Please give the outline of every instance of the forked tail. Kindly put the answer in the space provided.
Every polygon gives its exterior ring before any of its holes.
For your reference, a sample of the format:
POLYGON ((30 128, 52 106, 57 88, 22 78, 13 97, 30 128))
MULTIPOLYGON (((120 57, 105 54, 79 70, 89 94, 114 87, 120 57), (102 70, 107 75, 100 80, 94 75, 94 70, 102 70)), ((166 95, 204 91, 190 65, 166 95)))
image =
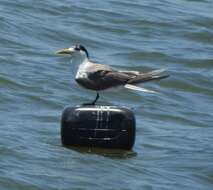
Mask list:
POLYGON ((129 89, 143 92, 148 93, 158 93, 155 91, 144 88, 129 84, 126 84, 124 87, 129 89))
POLYGON ((166 70, 160 69, 162 70, 155 70, 150 72, 144 73, 142 73, 138 75, 134 78, 129 80, 125 86, 123 87, 130 89, 144 92, 153 93, 158 93, 152 90, 149 90, 141 87, 135 86, 137 84, 146 82, 154 80, 159 80, 169 77, 169 75, 163 74, 165 75, 160 75, 166 70))

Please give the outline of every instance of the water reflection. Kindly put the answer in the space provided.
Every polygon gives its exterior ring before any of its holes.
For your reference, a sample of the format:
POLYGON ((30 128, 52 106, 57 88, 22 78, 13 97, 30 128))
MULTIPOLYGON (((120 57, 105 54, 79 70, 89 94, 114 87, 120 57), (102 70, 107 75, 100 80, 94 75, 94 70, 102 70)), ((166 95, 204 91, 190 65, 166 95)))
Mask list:
POLYGON ((137 156, 137 153, 133 150, 114 149, 101 148, 95 147, 86 147, 70 146, 64 146, 67 148, 78 152, 84 154, 95 154, 100 155, 106 157, 118 159, 124 159, 133 157, 137 156))

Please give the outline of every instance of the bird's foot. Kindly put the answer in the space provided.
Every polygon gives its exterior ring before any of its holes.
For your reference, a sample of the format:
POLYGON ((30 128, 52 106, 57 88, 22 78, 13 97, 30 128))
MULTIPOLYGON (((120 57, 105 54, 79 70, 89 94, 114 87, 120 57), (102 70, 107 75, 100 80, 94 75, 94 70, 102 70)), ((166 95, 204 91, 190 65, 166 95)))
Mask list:
POLYGON ((93 105, 94 107, 95 103, 91 102, 92 103, 83 103, 82 106, 92 106, 93 105))

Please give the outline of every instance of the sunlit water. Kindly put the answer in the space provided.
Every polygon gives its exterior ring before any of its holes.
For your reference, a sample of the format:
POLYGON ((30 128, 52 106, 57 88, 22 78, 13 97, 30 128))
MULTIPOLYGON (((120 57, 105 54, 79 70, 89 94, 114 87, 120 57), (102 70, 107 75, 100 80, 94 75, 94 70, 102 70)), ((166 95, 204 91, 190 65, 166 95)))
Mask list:
POLYGON ((54 0, 18 0, 14 1, 0 0, 0 7, 0 118, 0 189, 8 190, 19 189, 123 189, 169 189, 190 189, 213 190, 213 65, 213 2, 209 0, 196 1, 190 0, 163 1, 157 0, 151 1, 147 0, 143 1, 112 0, 104 1, 92 0, 86 1, 64 0, 60 1, 54 0), (115 105, 127 106, 133 110, 136 116, 137 124, 136 142, 132 152, 118 151, 74 149, 69 149, 62 146, 60 136, 60 120, 62 111, 66 105, 75 105, 92 100, 95 96, 94 92, 87 91, 77 86, 73 79, 71 65, 68 57, 58 57, 53 53, 58 49, 71 46, 79 42, 86 46, 93 61, 107 64, 120 69, 147 70, 165 68, 169 70, 170 78, 160 82, 146 84, 145 87, 160 92, 154 95, 123 89, 119 91, 101 93, 101 101, 115 105))

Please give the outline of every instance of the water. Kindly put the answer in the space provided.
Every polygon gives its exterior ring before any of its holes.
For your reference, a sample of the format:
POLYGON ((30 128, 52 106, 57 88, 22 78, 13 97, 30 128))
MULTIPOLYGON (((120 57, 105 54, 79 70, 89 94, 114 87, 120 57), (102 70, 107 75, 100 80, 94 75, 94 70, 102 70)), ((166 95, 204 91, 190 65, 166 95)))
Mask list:
POLYGON ((51 0, 42 1, 22 0, 11 1, 0 0, 0 66, 0 189, 8 190, 19 189, 123 189, 173 189, 196 189, 209 190, 213 189, 213 96, 213 54, 213 2, 209 0, 198 1, 194 0, 158 1, 121 0, 101 1, 95 0, 83 1, 65 0, 61 1, 51 0), (96 94, 86 91, 77 86, 72 77, 72 69, 67 58, 59 57, 54 54, 56 50, 73 45, 79 42, 86 46, 93 61, 108 64, 116 68, 125 69, 148 70, 152 69, 167 68, 171 77, 161 82, 146 84, 147 88, 157 90, 160 94, 153 95, 136 92, 124 89, 115 93, 106 92, 101 94, 101 101, 117 105, 124 105, 134 109, 137 120, 137 129, 136 142, 132 152, 110 152, 106 150, 95 150, 69 149, 62 147, 60 139, 60 119, 63 108, 68 105, 74 105, 92 100, 96 94))

